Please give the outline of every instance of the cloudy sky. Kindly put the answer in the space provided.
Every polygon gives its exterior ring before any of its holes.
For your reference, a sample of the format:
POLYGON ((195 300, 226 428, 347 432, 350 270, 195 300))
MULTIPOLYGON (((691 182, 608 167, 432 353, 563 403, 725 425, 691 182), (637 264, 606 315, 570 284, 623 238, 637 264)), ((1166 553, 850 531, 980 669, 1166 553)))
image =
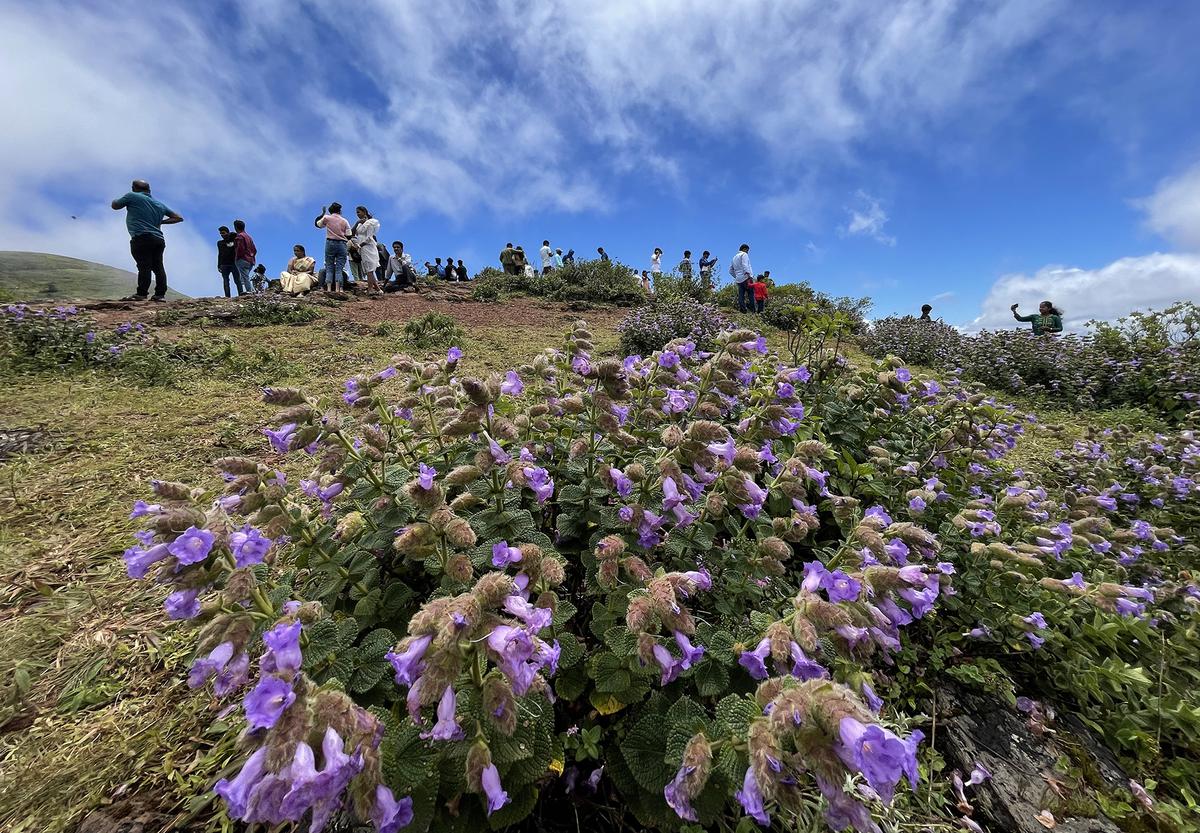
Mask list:
POLYGON ((740 242, 751 242, 754 267, 837 294, 873 296, 877 315, 914 310, 928 300, 948 322, 970 326, 1009 325, 1009 303, 1031 310, 1043 296, 1060 303, 1073 323, 1200 295, 1200 3, 1039 0, 790 0, 786 3, 749 0, 489 0, 209 3, 2 0, 0 14, 6 36, 0 64, 13 105, 0 139, 0 196, 10 208, 0 223, 0 248, 47 251, 131 266, 121 218, 107 204, 139 176, 188 222, 167 229, 171 284, 192 295, 216 292, 215 227, 244 217, 270 272, 281 269, 297 241, 319 255, 321 236, 310 222, 326 201, 368 205, 382 223, 382 240, 402 239, 419 261, 452 254, 476 272, 509 240, 536 248, 543 238, 585 254, 599 246, 643 269, 655 245, 675 264, 684 248, 713 250, 725 268, 740 242))

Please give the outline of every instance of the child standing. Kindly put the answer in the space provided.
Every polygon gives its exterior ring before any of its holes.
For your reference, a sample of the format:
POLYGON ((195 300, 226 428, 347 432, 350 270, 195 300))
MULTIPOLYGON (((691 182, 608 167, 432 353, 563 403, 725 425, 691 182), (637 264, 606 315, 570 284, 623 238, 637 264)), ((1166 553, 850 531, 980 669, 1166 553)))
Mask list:
POLYGON ((768 286, 763 277, 759 276, 754 279, 750 284, 750 289, 752 290, 755 304, 755 312, 759 314, 763 314, 768 294, 768 286))

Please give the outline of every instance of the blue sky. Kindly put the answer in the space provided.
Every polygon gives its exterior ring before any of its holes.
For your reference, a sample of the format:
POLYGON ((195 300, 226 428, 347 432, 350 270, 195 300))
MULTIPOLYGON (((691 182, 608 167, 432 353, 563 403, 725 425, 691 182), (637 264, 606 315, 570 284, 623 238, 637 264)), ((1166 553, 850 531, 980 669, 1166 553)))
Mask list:
POLYGON ((50 251, 130 266, 122 225, 107 204, 139 176, 188 221, 167 231, 170 282, 188 294, 216 293, 215 227, 243 217, 270 272, 282 268, 295 241, 319 253, 321 237, 310 220, 328 200, 371 206, 386 240, 402 239, 419 261, 452 254, 478 271, 509 239, 535 249, 543 238, 585 254, 598 246, 642 269, 655 245, 675 264, 684 248, 712 250, 725 266, 741 241, 751 243, 753 264, 782 280, 805 280, 831 294, 871 295, 876 315, 915 310, 928 299, 948 322, 970 326, 1007 326, 1009 302, 1031 309, 1045 296, 1061 304, 1073 324, 1200 294, 1200 67, 1194 59, 1200 3, 1043 0, 927 0, 822 2, 479 0, 337 4, 272 0, 251 4, 8 2, 0 13, 9 37, 0 64, 23 109, 0 134, 0 195, 27 208, 0 223, 0 248, 50 251))

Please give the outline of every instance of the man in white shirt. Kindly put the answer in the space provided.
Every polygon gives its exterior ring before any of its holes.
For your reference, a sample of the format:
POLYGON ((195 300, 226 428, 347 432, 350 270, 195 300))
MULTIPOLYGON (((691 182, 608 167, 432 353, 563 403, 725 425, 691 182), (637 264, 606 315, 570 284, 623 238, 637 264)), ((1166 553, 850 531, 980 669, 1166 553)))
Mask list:
POLYGON ((545 274, 553 270, 553 257, 554 253, 550 245, 548 240, 544 240, 540 252, 542 264, 542 273, 545 274))
POLYGON ((384 276, 385 291, 387 291, 388 280, 395 276, 395 289, 404 289, 406 285, 412 286, 413 291, 417 291, 417 284, 415 271, 409 254, 405 252, 402 241, 394 241, 392 245, 394 254, 389 257, 387 263, 387 269, 384 276))
POLYGON ((754 273, 749 260, 749 252, 750 248, 748 244, 742 244, 732 260, 730 267, 730 273, 737 286, 737 305, 739 312, 753 311, 754 306, 753 293, 749 285, 754 278, 754 273))

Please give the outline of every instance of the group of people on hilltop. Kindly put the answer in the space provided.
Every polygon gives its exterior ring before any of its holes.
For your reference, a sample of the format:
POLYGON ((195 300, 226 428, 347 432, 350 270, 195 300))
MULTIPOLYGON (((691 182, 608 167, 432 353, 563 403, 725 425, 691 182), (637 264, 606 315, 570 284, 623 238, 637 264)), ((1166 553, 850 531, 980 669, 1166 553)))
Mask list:
MULTIPOLYGON (((502 270, 506 274, 532 277, 538 274, 547 274, 553 271, 575 263, 575 250, 570 248, 564 255, 562 248, 552 248, 548 239, 544 240, 539 250, 539 255, 541 267, 539 272, 530 261, 522 246, 515 246, 509 241, 498 255, 502 270)), ((609 260, 602 247, 598 250, 602 260, 609 260)))

